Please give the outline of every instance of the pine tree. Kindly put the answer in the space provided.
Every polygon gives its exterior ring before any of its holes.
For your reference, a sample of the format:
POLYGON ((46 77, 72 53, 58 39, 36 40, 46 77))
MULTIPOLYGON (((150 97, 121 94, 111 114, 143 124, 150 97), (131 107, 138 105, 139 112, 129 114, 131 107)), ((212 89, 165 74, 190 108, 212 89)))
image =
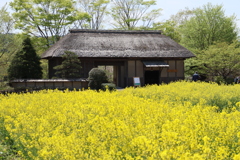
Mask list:
POLYGON ((8 75, 10 80, 15 79, 41 79, 42 77, 42 67, 40 66, 41 62, 40 63, 40 58, 37 54, 31 43, 31 41, 29 37, 27 37, 23 42, 23 48, 18 52, 16 54, 13 58, 13 60, 12 60, 8 70, 8 75))
POLYGON ((62 64, 54 67, 55 70, 58 70, 55 73, 56 76, 60 78, 80 78, 80 72, 79 72, 82 67, 81 68, 81 63, 77 56, 74 52, 66 51, 65 50, 65 54, 61 57, 63 58, 62 64))

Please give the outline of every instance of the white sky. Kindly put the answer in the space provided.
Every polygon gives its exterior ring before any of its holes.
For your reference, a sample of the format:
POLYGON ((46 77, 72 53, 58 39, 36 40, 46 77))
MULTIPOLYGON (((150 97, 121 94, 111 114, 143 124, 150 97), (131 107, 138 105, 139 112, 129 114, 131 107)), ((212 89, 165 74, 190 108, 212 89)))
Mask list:
MULTIPOLYGON (((159 20, 162 21, 164 21, 170 18, 171 15, 175 15, 178 11, 183 10, 187 7, 190 9, 194 8, 201 7, 209 2, 213 4, 214 5, 223 5, 223 7, 227 16, 230 16, 234 14, 237 18, 238 19, 240 18, 240 1, 238 0, 157 0, 157 4, 156 8, 163 8, 162 15, 159 20)), ((11 2, 13 0, 0 0, 0 7, 1 7, 7 3, 11 2)), ((238 26, 240 27, 240 23, 238 20, 238 26)))

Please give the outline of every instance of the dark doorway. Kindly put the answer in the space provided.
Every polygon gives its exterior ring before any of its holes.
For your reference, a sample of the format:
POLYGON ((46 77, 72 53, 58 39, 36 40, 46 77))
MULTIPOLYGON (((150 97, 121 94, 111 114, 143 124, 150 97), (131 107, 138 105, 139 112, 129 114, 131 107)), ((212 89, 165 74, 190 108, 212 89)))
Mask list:
POLYGON ((145 85, 150 84, 148 85, 155 84, 159 84, 159 71, 145 71, 145 85))

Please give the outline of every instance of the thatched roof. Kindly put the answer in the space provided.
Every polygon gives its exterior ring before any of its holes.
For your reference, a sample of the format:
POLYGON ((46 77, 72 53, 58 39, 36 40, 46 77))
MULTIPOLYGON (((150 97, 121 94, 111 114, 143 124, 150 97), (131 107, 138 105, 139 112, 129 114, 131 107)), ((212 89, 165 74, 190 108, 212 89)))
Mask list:
POLYGON ((42 58, 61 57, 64 53, 64 51, 71 51, 75 53, 80 57, 100 57, 111 58, 115 57, 124 58, 131 57, 154 58, 162 58, 160 57, 169 58, 189 58, 194 56, 191 52, 174 41, 166 36, 162 35, 160 31, 139 31, 99 30, 70 30, 71 32, 62 38, 55 44, 49 48, 46 52, 42 54, 42 58))

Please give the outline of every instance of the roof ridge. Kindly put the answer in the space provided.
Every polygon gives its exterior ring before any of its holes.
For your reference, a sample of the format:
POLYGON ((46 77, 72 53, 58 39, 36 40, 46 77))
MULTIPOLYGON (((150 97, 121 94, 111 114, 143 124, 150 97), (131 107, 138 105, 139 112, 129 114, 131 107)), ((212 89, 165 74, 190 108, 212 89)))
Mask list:
POLYGON ((88 33, 120 33, 127 34, 125 33, 134 34, 162 34, 162 31, 160 30, 102 30, 86 29, 70 29, 69 32, 72 33, 85 33, 83 32, 88 33))

